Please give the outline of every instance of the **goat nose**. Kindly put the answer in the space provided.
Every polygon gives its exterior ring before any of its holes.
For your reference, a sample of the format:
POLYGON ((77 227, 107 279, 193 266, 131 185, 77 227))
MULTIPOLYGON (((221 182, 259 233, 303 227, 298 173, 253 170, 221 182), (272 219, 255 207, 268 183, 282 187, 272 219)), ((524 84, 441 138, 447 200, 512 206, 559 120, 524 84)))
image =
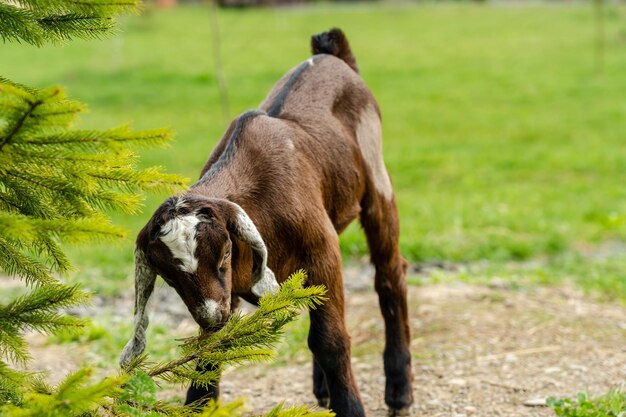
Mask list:
POLYGON ((221 323, 223 318, 222 312, 219 303, 212 299, 208 299, 204 301, 202 306, 197 309, 197 316, 204 322, 210 326, 214 326, 221 323))

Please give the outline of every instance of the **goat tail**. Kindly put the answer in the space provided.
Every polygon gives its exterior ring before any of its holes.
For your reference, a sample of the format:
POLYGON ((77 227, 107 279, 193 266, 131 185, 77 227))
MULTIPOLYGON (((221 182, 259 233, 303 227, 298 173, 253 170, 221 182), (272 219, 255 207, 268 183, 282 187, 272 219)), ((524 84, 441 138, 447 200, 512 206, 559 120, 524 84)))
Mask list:
POLYGON ((350 48, 348 40, 342 30, 338 28, 333 28, 328 31, 320 33, 311 37, 311 46, 313 54, 328 54, 333 55, 341 59, 349 65, 355 72, 359 73, 358 67, 354 56, 350 48))

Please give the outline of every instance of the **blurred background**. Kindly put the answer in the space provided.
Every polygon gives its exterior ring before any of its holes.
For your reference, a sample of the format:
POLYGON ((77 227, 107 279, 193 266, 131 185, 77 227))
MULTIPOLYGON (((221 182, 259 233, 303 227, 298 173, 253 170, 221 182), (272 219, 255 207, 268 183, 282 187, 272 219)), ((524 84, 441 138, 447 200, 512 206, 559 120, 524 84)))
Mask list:
MULTIPOLYGON (((4 44, 0 53, 0 75, 38 88, 57 83, 66 88, 69 96, 88 104, 92 112, 82 117, 81 127, 108 128, 129 122, 134 128, 171 127, 177 134, 169 149, 142 152, 141 166, 160 165, 194 180, 231 118, 258 105, 281 75, 310 56, 309 37, 336 25, 346 32, 364 78, 381 105, 383 119, 385 160, 395 186, 401 217, 401 246, 411 265, 409 283, 419 285, 445 282, 502 285, 508 288, 566 285, 602 301, 626 302, 626 21, 626 3, 615 1, 394 1, 219 0, 219 6, 197 2, 164 0, 146 4, 142 15, 121 19, 119 35, 100 42, 72 42, 61 48, 4 44)), ((69 277, 107 298, 131 291, 133 238, 166 195, 149 197, 142 212, 131 216, 114 215, 115 222, 129 229, 129 238, 116 247, 106 244, 70 250, 78 270, 69 277)), ((366 285, 371 285, 365 240, 358 224, 353 224, 340 240, 351 280, 366 274, 366 285)), ((293 336, 305 345, 306 333, 293 336)), ((625 328, 611 335, 624 338, 625 328)), ((109 348, 113 351, 124 341, 116 341, 109 348)), ((163 338, 172 338, 161 328, 163 338)))
MULTIPOLYGON (((61 47, 36 48, 14 44, 3 45, 0 74, 32 86, 62 85, 70 96, 88 104, 92 113, 83 116, 81 127, 106 128, 129 122, 134 128, 172 127, 176 139, 169 149, 142 153, 142 166, 160 165, 194 179, 231 118, 258 105, 275 82, 292 67, 309 56, 309 36, 337 25, 347 33, 365 79, 380 103, 384 121, 384 156, 395 186, 401 214, 403 254, 412 262, 457 263, 487 261, 491 264, 547 258, 546 268, 559 261, 559 270, 583 268, 583 275, 594 273, 576 259, 581 256, 604 271, 590 286, 606 285, 607 295, 626 295, 622 241, 626 236, 626 189, 623 176, 626 160, 623 143, 626 126, 626 8, 622 3, 544 2, 303 2, 283 6, 281 0, 271 0, 272 7, 239 7, 248 0, 225 0, 219 11, 203 3, 166 0, 146 4, 143 14, 120 21, 120 34, 100 42, 73 42, 61 47), (220 56, 228 97, 228 119, 224 116, 214 57, 220 56)), ((165 195, 148 199, 144 213, 115 219, 130 230, 130 238, 117 250, 108 246, 80 251, 75 258, 82 270, 93 267, 103 270, 102 279, 124 279, 131 261, 133 237, 165 195)), ((342 250, 354 260, 368 251, 360 228, 354 224, 342 238, 342 250)))

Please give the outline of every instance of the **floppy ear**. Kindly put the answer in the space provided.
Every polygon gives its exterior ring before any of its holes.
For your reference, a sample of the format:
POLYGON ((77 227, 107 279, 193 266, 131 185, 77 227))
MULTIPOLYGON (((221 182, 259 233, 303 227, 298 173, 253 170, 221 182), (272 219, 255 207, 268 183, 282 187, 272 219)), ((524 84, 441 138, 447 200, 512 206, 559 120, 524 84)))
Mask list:
POLYGON ((273 294, 279 290, 279 285, 274 274, 267 265, 267 248, 260 234, 251 219, 241 207, 233 202, 229 202, 234 209, 228 221, 228 227, 230 232, 234 234, 237 238, 250 246, 253 252, 252 293, 259 298, 268 293, 273 294))
POLYGON ((146 312, 147 303, 154 289, 156 274, 147 261, 145 253, 137 246, 135 252, 135 296, 134 319, 134 334, 124 348, 120 360, 120 364, 123 368, 130 363, 132 359, 142 353, 145 348, 146 342, 146 337, 145 332, 149 322, 146 312))

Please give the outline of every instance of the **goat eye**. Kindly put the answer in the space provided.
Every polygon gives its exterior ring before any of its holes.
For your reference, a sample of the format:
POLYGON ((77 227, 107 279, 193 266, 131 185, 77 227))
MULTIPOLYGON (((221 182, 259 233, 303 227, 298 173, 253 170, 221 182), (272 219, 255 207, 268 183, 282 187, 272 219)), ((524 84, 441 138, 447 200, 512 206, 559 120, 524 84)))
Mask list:
POLYGON ((231 256, 231 250, 229 250, 231 249, 227 250, 223 258, 224 260, 231 256))

